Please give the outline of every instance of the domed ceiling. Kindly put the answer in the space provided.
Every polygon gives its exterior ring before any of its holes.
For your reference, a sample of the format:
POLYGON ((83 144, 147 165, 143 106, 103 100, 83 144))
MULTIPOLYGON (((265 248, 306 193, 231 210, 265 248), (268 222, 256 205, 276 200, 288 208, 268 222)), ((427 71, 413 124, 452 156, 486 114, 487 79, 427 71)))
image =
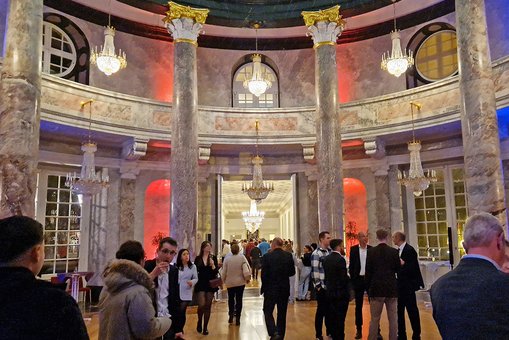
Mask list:
MULTIPOLYGON (((206 8, 210 10, 207 20, 208 24, 233 27, 250 27, 253 22, 260 22, 264 28, 300 26, 304 23, 301 14, 302 11, 310 11, 324 9, 340 4, 341 8, 341 14, 345 17, 349 17, 362 14, 392 4, 392 0, 345 0, 341 1, 335 0, 316 0, 312 1, 306 0, 183 0, 178 2, 179 4, 199 8, 206 8)), ((167 10, 168 1, 164 0, 118 0, 122 2, 143 9, 157 13, 162 13, 167 10)))
MULTIPOLYGON (((341 14, 347 22, 345 30, 338 39, 337 44, 344 44, 389 34, 393 28, 393 9, 392 0, 176 0, 177 3, 197 8, 209 8, 210 12, 204 27, 204 33, 198 37, 199 47, 241 50, 253 50, 255 46, 255 36, 258 36, 258 50, 281 50, 311 48, 313 44, 312 39, 306 36, 307 30, 300 12, 305 11, 326 9, 339 4, 341 14), (256 35, 252 28, 254 23, 261 23, 261 28, 256 35)), ((108 22, 108 13, 111 13, 111 24, 119 31, 158 40, 173 41, 161 22, 168 8, 168 0, 67 0, 43 0, 46 6, 98 25, 103 26, 108 22)), ((455 0, 399 0, 395 3, 398 29, 405 29, 454 12, 455 0)))

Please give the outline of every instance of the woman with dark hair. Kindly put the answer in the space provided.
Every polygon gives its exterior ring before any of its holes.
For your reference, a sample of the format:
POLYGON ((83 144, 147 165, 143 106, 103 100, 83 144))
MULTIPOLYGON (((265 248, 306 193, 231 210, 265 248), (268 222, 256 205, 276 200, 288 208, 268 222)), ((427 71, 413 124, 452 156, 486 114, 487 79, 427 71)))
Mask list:
POLYGON ((116 254, 117 260, 110 261, 103 273, 104 287, 101 293, 99 307, 100 305, 99 319, 100 323, 99 332, 99 339, 128 339, 155 338, 163 336, 170 327, 172 321, 167 317, 156 317, 152 299, 154 284, 147 271, 143 268, 145 253, 141 244, 136 241, 127 241, 120 246, 116 254))
POLYGON ((198 280, 198 275, 196 267, 190 260, 190 252, 186 249, 181 249, 178 254, 177 259, 176 265, 178 269, 179 292, 180 302, 180 314, 182 319, 176 327, 176 333, 182 333, 186 322, 186 310, 188 306, 192 301, 193 289, 198 280))
POLYGON ((302 301, 308 299, 309 301, 309 296, 308 292, 309 284, 311 273, 311 256, 313 249, 309 244, 304 246, 303 254, 301 257, 301 266, 299 279, 298 294, 297 300, 302 301))
POLYGON ((195 286, 195 290, 198 304, 198 315, 197 332, 201 333, 205 335, 209 334, 207 327, 210 317, 211 307, 214 295, 218 288, 212 288, 209 281, 217 278, 218 270, 218 265, 217 258, 211 253, 212 245, 209 241, 204 241, 201 245, 199 253, 195 260, 195 264, 198 272, 198 281, 195 286))
POLYGON ((236 243, 231 245, 231 251, 233 255, 225 259, 222 269, 222 277, 227 288, 228 294, 229 317, 228 322, 229 324, 233 323, 233 318, 236 317, 236 325, 240 325, 240 321, 241 315, 243 294, 245 286, 251 279, 251 269, 245 256, 239 253, 239 247, 236 243))

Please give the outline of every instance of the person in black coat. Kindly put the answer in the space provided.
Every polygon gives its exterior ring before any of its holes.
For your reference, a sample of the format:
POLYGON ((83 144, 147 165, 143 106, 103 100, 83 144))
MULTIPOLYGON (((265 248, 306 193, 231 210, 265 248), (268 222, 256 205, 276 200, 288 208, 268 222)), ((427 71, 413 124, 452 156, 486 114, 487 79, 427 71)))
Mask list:
POLYGON ((180 327, 184 317, 180 314, 180 302, 178 276, 178 270, 175 266, 171 264, 177 252, 177 241, 170 237, 166 237, 160 240, 157 250, 157 254, 156 258, 146 261, 144 267, 154 281, 155 287, 155 291, 154 304, 157 316, 167 316, 172 318, 172 326, 164 336, 164 340, 179 338, 183 335, 176 332, 180 327), (168 294, 167 297, 161 299, 160 296, 168 294))
POLYGON ((509 324, 508 320, 509 312, 509 275, 499 271, 504 262, 505 250, 504 229, 497 218, 487 213, 480 213, 468 218, 464 228, 464 246, 467 252, 455 269, 441 277, 432 285, 430 293, 433 307, 433 317, 444 340, 479 340, 484 339, 497 340, 508 339, 509 333, 509 324))
POLYGON ((261 275, 262 281, 261 292, 264 296, 264 300, 263 309, 267 330, 271 340, 280 339, 284 339, 286 328, 286 316, 288 301, 290 294, 290 289, 289 278, 295 274, 295 267, 292 255, 282 249, 284 242, 280 237, 275 237, 271 244, 271 251, 266 254, 262 257, 262 270, 261 275), (277 304, 277 325, 275 324, 273 316, 273 310, 277 304))
POLYGON ((363 324, 362 309, 364 298, 364 294, 366 290, 365 273, 367 254, 367 250, 372 247, 366 243, 368 243, 368 237, 366 233, 361 231, 357 234, 357 238, 360 244, 350 247, 350 257, 349 272, 351 280, 355 293, 355 316, 356 334, 355 339, 362 339, 362 326, 363 324))
POLYGON ((389 322, 389 340, 396 340, 398 327, 397 323, 397 298, 398 294, 397 285, 397 274, 400 269, 400 261, 398 251, 388 245, 389 233, 384 229, 378 229, 375 234, 379 243, 376 247, 368 249, 366 264, 366 276, 365 278, 369 296, 371 317, 368 340, 372 340, 377 339, 378 335, 379 322, 384 304, 385 304, 389 322))
POLYGON ((43 228, 40 223, 28 217, 14 216, 0 220, 0 336, 1 340, 28 339, 40 339, 44 340, 57 339, 89 339, 81 313, 75 300, 63 290, 46 281, 38 280, 35 276, 41 271, 44 261, 43 228))
POLYGON ((198 305, 198 313, 197 332, 205 335, 209 335, 208 326, 214 294, 219 288, 210 286, 210 280, 216 279, 219 271, 217 257, 212 254, 212 244, 208 241, 203 241, 200 248, 200 251, 194 262, 197 268, 198 274, 198 281, 195 286, 194 291, 196 294, 198 305))
POLYGON ((347 270, 346 261, 341 254, 344 251, 343 246, 343 240, 339 239, 332 239, 330 245, 332 252, 323 260, 323 265, 325 276, 325 284, 327 288, 326 294, 329 300, 329 312, 325 315, 329 320, 325 323, 330 325, 330 332, 333 340, 345 340, 345 320, 348 308, 349 300, 349 291, 348 286, 349 280, 347 270))
POLYGON ((393 242, 398 248, 399 254, 401 261, 401 268, 398 274, 398 340, 406 340, 405 307, 409 317, 413 332, 412 339, 416 340, 420 339, 421 331, 419 312, 417 305, 416 296, 415 292, 420 289, 424 288, 424 284, 419 265, 417 252, 413 247, 406 242, 406 235, 399 231, 393 234, 393 242))

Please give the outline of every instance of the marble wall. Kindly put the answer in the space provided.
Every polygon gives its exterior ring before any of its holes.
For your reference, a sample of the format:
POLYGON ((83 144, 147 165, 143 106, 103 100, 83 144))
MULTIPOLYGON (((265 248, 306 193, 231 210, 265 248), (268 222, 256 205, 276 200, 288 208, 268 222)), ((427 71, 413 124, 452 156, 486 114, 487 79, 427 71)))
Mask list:
MULTIPOLYGON (((280 107, 315 106, 314 77, 314 52, 311 48, 306 50, 278 51, 261 51, 262 54, 269 58, 277 65, 279 75, 280 107)), ((204 48, 198 48, 197 60, 198 64, 198 99, 199 105, 232 107, 232 76, 235 71, 234 66, 241 58, 255 51, 238 51, 204 48)))
MULTIPOLYGON (((173 94, 173 43, 149 39, 117 31, 115 37, 115 46, 117 53, 120 48, 127 53, 127 67, 117 73, 110 76, 106 76, 94 66, 90 66, 90 85, 109 90, 167 102, 171 102, 173 94)), ((85 21, 49 8, 45 6, 44 13, 57 13, 69 18, 83 31, 91 48, 99 47, 104 44, 104 27, 89 23, 85 21)))
MULTIPOLYGON (((173 84, 173 44, 139 37, 117 31, 115 39, 116 48, 126 51, 128 64, 127 68, 109 77, 105 76, 95 66, 90 69, 90 85, 114 91, 168 102, 172 100, 173 84)), ((380 69, 380 55, 391 47, 389 35, 371 39, 337 46, 337 60, 339 80, 339 96, 341 103, 397 92, 406 89, 405 77, 395 78, 380 69)), ((277 66, 280 78, 280 107, 312 106, 315 104, 314 85, 314 57, 312 49, 282 51, 263 51, 277 66)), ((198 48, 198 77, 199 105, 227 107, 231 105, 231 80, 234 64, 250 52, 202 48, 198 48)), ((504 23, 509 20, 509 8, 504 0, 486 0, 489 37, 492 61, 509 54, 509 31, 504 28, 504 23)), ((83 30, 91 47, 103 45, 103 27, 101 27, 45 7, 45 12, 54 12, 68 17, 83 30)), ((5 0, 0 5, 0 56, 2 55, 7 5, 5 0)), ((409 40, 424 24, 402 31, 402 47, 406 46, 409 40)), ((447 22, 455 26, 455 15, 453 13, 433 21, 447 22)))

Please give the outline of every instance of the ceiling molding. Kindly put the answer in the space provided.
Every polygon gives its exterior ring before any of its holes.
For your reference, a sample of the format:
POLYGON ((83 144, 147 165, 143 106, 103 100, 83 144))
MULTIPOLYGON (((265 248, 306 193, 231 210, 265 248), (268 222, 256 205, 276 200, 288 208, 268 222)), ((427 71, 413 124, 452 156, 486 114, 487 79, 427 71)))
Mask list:
MULTIPOLYGON (((398 17, 398 29, 410 28, 446 15, 455 11, 454 0, 445 0, 441 2, 412 13, 398 17)), ((44 0, 44 5, 64 13, 101 26, 108 22, 108 13, 74 2, 71 6, 68 0, 44 0)), ((170 35, 164 27, 145 24, 111 15, 111 24, 119 31, 143 37, 169 42, 173 41, 170 35)), ((337 41, 339 45, 373 38, 389 34, 393 28, 393 20, 387 20, 380 23, 344 31, 337 41)), ((204 34, 198 37, 198 43, 199 47, 238 50, 253 50, 255 45, 255 38, 244 38, 213 36, 204 34)), ((258 50, 284 50, 312 48, 313 44, 309 37, 303 36, 302 37, 264 38, 258 38, 258 50)))

